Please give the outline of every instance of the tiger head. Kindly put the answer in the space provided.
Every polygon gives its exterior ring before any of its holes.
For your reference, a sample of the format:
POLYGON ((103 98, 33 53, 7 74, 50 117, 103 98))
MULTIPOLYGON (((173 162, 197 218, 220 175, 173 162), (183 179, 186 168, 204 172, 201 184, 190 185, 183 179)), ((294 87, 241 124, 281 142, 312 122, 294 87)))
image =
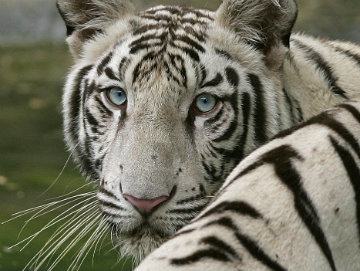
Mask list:
POLYGON ((67 42, 76 62, 68 75, 63 98, 63 110, 65 137, 70 151, 86 176, 98 184, 98 202, 105 219, 110 223, 119 243, 120 251, 140 259, 163 242, 198 214, 221 185, 229 173, 245 155, 287 125, 281 105, 284 98, 282 94, 282 63, 288 52, 290 33, 296 17, 297 8, 294 0, 225 0, 216 12, 206 10, 173 6, 159 6, 137 13, 130 2, 118 0, 58 0, 58 8, 67 26, 67 42))

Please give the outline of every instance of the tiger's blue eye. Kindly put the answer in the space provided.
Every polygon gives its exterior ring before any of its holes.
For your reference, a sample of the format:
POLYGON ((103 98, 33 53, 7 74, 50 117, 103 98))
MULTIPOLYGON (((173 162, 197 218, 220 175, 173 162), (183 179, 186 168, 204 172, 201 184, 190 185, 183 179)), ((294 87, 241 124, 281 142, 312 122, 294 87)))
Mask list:
POLYGON ((118 106, 124 105, 127 101, 127 97, 126 93, 122 88, 114 87, 107 90, 106 93, 108 99, 113 105, 118 106))
POLYGON ((200 94, 196 99, 196 107, 200 112, 205 113, 209 112, 214 109, 217 104, 217 97, 216 99, 213 95, 207 94, 200 94))

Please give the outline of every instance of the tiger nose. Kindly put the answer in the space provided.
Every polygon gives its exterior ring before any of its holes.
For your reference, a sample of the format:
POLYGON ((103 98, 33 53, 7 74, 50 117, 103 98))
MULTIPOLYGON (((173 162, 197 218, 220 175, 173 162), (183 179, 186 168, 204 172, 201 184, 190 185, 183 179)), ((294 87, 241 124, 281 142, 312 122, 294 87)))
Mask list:
POLYGON ((141 199, 134 197, 130 195, 124 194, 125 199, 131 203, 142 215, 147 215, 154 211, 157 206, 158 206, 169 198, 168 196, 163 196, 152 199, 141 199))

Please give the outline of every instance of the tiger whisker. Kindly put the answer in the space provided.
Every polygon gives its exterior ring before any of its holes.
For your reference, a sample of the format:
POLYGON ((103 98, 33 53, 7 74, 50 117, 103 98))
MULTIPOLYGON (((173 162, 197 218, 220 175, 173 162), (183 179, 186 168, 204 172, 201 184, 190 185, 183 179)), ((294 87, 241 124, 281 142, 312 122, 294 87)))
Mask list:
POLYGON ((71 264, 68 268, 68 270, 72 270, 76 269, 76 266, 82 266, 77 264, 80 262, 83 262, 94 243, 97 239, 102 229, 103 231, 103 224, 101 220, 100 221, 96 228, 91 235, 83 245, 82 248, 78 249, 74 258, 71 264))
MULTIPOLYGON (((50 267, 49 266, 49 270, 52 270, 63 258, 78 242, 80 240, 91 230, 95 227, 98 222, 98 220, 97 219, 101 217, 101 213, 94 217, 96 218, 94 219, 93 219, 84 227, 82 229, 78 234, 66 247, 54 261, 50 267)), ((80 226, 84 226, 82 225, 84 224, 77 226, 73 231, 70 232, 70 236, 75 232, 76 232, 79 227, 80 226)), ((61 241, 59 244, 61 246, 67 238, 66 239, 61 241)), ((46 259, 47 257, 43 258, 46 259)))
MULTIPOLYGON (((93 208, 89 208, 89 209, 78 216, 76 211, 73 216, 68 222, 64 224, 64 226, 55 231, 43 247, 37 254, 34 258, 40 259, 43 255, 45 255, 50 249, 54 250, 48 253, 48 255, 50 255, 54 252, 62 245, 58 246, 59 242, 59 241, 68 239, 71 235, 68 235, 75 224, 78 228, 85 224, 89 221, 94 217, 97 215, 95 214, 91 215, 85 219, 82 218, 87 215, 88 213, 92 214, 94 207, 93 208), (79 225, 78 221, 80 221, 79 225), (57 238, 57 240, 53 239, 57 238), (55 250, 56 245, 57 247, 55 250)), ((87 208, 89 207, 87 206, 83 206, 87 208)), ((79 210, 80 213, 83 210, 79 210)))
POLYGON ((51 207, 52 206, 63 202, 69 200, 74 197, 81 197, 92 194, 93 194, 97 193, 93 191, 94 192, 89 192, 81 194, 76 195, 62 200, 56 201, 55 201, 38 206, 34 207, 21 211, 20 211, 13 214, 11 215, 16 217, 10 218, 10 219, 3 222, 0 224, 4 224, 16 219, 20 217, 36 211, 40 209, 46 209, 51 207))
MULTIPOLYGON (((68 164, 74 152, 73 150, 69 155, 63 167, 58 175, 55 179, 49 186, 46 190, 39 195, 39 197, 43 195, 51 189, 57 182, 60 178, 68 164)), ((79 144, 78 142, 77 146, 79 144)))
MULTIPOLYGON (((74 265, 74 268, 77 264, 78 266, 77 270, 78 270, 89 253, 94 245, 95 245, 96 248, 96 245, 101 238, 107 231, 108 227, 104 226, 107 223, 103 220, 101 220, 98 226, 88 240, 84 245, 82 249, 81 249, 76 257, 74 265)), ((94 258, 95 248, 94 250, 93 256, 94 258)), ((70 269, 71 265, 69 268, 70 269)))
MULTIPOLYGON (((66 224, 65 222, 65 227, 62 227, 56 230, 45 244, 33 257, 28 263, 25 267, 24 270, 29 266, 33 266, 37 264, 41 257, 51 249, 56 246, 59 242, 59 240, 62 240, 64 236, 66 236, 71 229, 73 225, 74 224, 78 221, 82 221, 82 215, 78 217, 74 214, 73 218, 71 218, 66 224), (60 237, 58 235, 62 234, 60 237), (57 240, 53 239, 57 238, 57 240)), ((47 254, 50 255, 51 253, 47 254)))
MULTIPOLYGON (((22 227, 18 235, 18 239, 22 232, 28 224, 29 223, 36 218, 37 218, 44 215, 54 211, 60 208, 62 208, 69 204, 74 202, 80 199, 76 198, 70 197, 72 198, 67 199, 68 200, 70 201, 64 203, 44 212, 47 208, 41 209, 41 210, 37 212, 26 221, 22 227)), ((87 196, 90 194, 91 196, 91 193, 87 193, 87 195, 84 195, 80 197, 82 198, 87 196)), ((71 210, 70 208, 69 210, 71 210)))
MULTIPOLYGON (((86 229, 97 221, 93 219, 99 214, 94 213, 92 214, 94 207, 90 208, 79 216, 76 216, 76 212, 74 215, 74 219, 68 222, 66 226, 67 227, 59 229, 59 231, 54 233, 50 239, 38 253, 33 257, 25 268, 31 264, 31 267, 35 267, 34 269, 36 270, 42 266, 46 260, 54 254, 63 244, 67 240, 80 228, 87 223, 86 229), (81 219, 88 214, 86 213, 90 213, 90 216, 85 219, 81 219), (38 263, 39 259, 44 256, 44 257, 40 263, 38 263), (77 224, 78 220, 81 223, 77 224), (73 227, 75 223, 76 227, 73 227), (58 238, 55 240, 53 239, 58 238)), ((77 242, 80 235, 78 235, 69 245, 75 241, 77 242)), ((59 257, 65 255, 68 251, 64 254, 65 250, 59 257)), ((79 210, 80 213, 83 210, 79 210)), ((50 271, 53 268, 49 268, 50 271)), ((83 207, 88 207, 87 205, 83 207)))
MULTIPOLYGON (((65 239, 69 237, 68 235, 69 231, 73 228, 77 221, 80 221, 80 224, 82 224, 82 216, 76 217, 76 212, 73 217, 66 223, 65 222, 64 226, 55 231, 49 239, 45 244, 42 249, 39 250, 34 257, 30 260, 28 264, 25 268, 31 264, 31 266, 33 266, 37 265, 42 256, 46 254, 47 252, 56 247, 59 242, 60 241, 64 239, 64 235, 66 237, 65 239)), ((54 251, 49 252, 47 257, 51 256, 56 249, 52 250, 54 251)))
POLYGON ((15 247, 29 240, 27 244, 19 250, 21 251, 37 236, 42 232, 47 229, 61 221, 65 219, 78 210, 73 211, 68 214, 66 213, 87 201, 92 199, 93 197, 89 198, 88 198, 70 207, 70 208, 58 215, 49 222, 41 229, 37 232, 24 239, 21 241, 10 247, 11 248, 15 247), (65 214, 67 215, 64 216, 63 216, 65 214), (57 218, 62 217, 59 219, 57 218))
MULTIPOLYGON (((51 198, 47 199, 50 200, 54 200, 63 198, 68 196, 74 194, 85 187, 92 185, 95 185, 92 183, 88 182, 83 185, 79 187, 74 190, 71 191, 66 194, 51 198)), ((85 192, 81 194, 77 194, 73 196, 78 196, 89 193, 94 193, 94 194, 98 191, 88 191, 90 192, 85 192)))
POLYGON ((106 222, 105 225, 105 227, 103 227, 103 231, 99 234, 99 237, 95 245, 94 250, 92 256, 92 263, 94 263, 95 254, 97 250, 98 246, 101 240, 103 242, 100 245, 100 249, 102 248, 102 244, 104 241, 106 235, 104 234, 109 231, 109 227, 106 222))

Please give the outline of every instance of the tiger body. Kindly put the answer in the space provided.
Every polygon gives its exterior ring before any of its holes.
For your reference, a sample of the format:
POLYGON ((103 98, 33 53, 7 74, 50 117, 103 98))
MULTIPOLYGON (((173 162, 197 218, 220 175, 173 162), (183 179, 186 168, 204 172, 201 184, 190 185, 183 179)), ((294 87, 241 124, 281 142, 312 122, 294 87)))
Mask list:
MULTIPOLYGON (((66 82, 63 99, 65 137, 70 150, 86 176, 98 184, 98 202, 105 221, 111 224, 121 254, 134 256, 139 261, 195 217, 206 205, 238 163, 253 150, 267 141, 276 134, 348 99, 356 100, 360 92, 360 48, 354 44, 336 41, 326 41, 300 34, 291 34, 297 11, 295 2, 290 0, 275 1, 265 0, 252 1, 225 0, 216 12, 192 8, 159 6, 136 14, 130 2, 116 0, 58 0, 58 6, 68 28, 68 43, 75 60, 66 82), (214 101, 214 106, 206 112, 210 101, 214 101), (113 93, 118 104, 114 104, 113 93)), ((264 224, 264 220, 245 219, 238 222, 248 229, 255 223, 259 232, 266 240, 273 237, 264 224)), ((319 258, 319 267, 324 258, 310 242, 306 228, 298 229, 304 236, 303 247, 313 248, 312 260, 319 258)), ((280 192, 278 180, 275 176, 273 181, 278 198, 289 197, 286 191, 280 192)), ((276 208, 290 224, 296 217, 285 217, 286 207, 279 203, 276 208)), ((289 239, 284 248, 292 255, 294 239, 289 239)), ((255 194, 254 201, 262 202, 255 194)), ((281 230, 278 224, 275 233, 281 230)), ((294 260, 294 268, 299 260, 294 260)))

